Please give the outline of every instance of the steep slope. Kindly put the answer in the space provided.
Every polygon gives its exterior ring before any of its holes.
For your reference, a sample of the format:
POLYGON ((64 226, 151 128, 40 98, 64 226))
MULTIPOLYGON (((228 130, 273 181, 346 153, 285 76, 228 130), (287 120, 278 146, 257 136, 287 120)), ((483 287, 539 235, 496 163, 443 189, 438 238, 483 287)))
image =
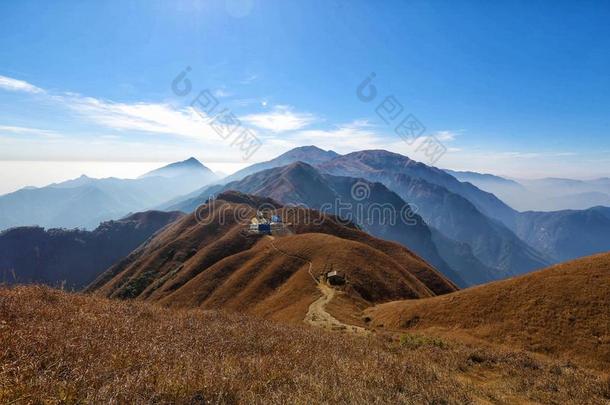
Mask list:
POLYGON ((569 210, 553 212, 526 212, 519 214, 516 231, 521 238, 540 251, 561 261, 568 260, 610 250, 610 208, 602 207, 596 207, 581 211, 569 210))
POLYGON ((420 258, 398 244, 377 239, 332 216, 302 208, 282 207, 270 200, 229 191, 199 209, 196 214, 187 216, 169 226, 144 245, 100 276, 88 289, 110 297, 125 298, 136 298, 160 302, 168 306, 216 308, 223 308, 248 312, 271 318, 301 322, 318 293, 312 276, 318 278, 328 271, 337 270, 349 280, 344 292, 351 305, 360 307, 392 299, 425 297, 455 291, 454 285, 420 258), (287 236, 270 237, 244 232, 249 220, 263 204, 289 222, 287 236), (309 262, 314 263, 309 274, 309 262), (303 221, 306 217, 314 220, 303 221))
POLYGON ((198 188, 211 180, 205 176, 193 175, 190 169, 186 171, 179 170, 174 176, 148 176, 138 179, 119 179, 115 178, 95 179, 84 176, 61 183, 39 188, 26 188, 0 197, 0 230, 11 227, 36 225, 44 227, 82 228, 93 229, 101 222, 122 217, 131 213, 150 209, 175 196, 181 195, 198 188))
POLYGON ((400 243, 418 254, 459 285, 466 285, 457 272, 442 258, 432 240, 430 230, 422 218, 411 210, 409 206, 396 194, 379 183, 373 183, 360 179, 322 174, 307 163, 297 162, 286 166, 262 171, 249 176, 240 181, 221 186, 210 187, 200 196, 169 208, 189 212, 194 210, 211 196, 227 190, 235 190, 246 193, 273 198, 283 204, 302 206, 324 211, 354 222, 373 235, 388 240, 400 243))
POLYGON ((57 229, 46 229, 39 227, 23 227, 10 229, 0 233, 0 274, 2 283, 42 283, 55 286, 62 284, 66 287, 78 289, 89 283, 112 264, 125 256, 164 226, 184 215, 176 212, 159 212, 151 211, 134 214, 121 220, 104 222, 93 231, 57 229))
POLYGON ((474 285, 486 283, 491 281, 498 277, 498 270, 483 264, 480 260, 475 257, 471 247, 468 243, 458 242, 446 236, 436 229, 431 227, 433 241, 437 248, 441 257, 454 268, 464 282, 460 287, 464 287, 474 285))
POLYGON ((420 300, 394 302, 380 305, 366 312, 374 325, 392 329, 426 330, 431 329, 451 331, 455 334, 461 332, 490 341, 519 347, 548 354, 579 358, 593 365, 604 367, 610 366, 610 252, 561 264, 519 277, 467 289, 443 296, 420 300))

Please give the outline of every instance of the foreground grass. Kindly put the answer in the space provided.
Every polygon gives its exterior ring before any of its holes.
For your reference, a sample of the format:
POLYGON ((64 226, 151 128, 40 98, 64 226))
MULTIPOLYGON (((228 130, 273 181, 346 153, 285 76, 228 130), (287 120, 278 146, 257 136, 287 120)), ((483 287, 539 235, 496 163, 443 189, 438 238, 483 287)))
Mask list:
POLYGON ((435 403, 440 404, 481 402, 506 403, 529 401, 549 403, 610 403, 610 386, 604 378, 570 364, 554 363, 520 352, 485 349, 421 338, 402 338, 403 342, 382 336, 364 337, 328 332, 304 326, 291 326, 242 316, 199 310, 170 310, 147 304, 115 301, 79 294, 69 294, 43 287, 19 287, 0 290, 0 403, 64 404, 73 403, 346 403, 435 403))

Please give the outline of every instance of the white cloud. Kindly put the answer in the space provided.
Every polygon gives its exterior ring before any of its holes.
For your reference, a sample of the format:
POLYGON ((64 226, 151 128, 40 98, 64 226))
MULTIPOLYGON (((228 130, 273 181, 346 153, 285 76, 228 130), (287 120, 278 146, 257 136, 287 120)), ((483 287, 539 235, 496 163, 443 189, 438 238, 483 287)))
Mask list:
POLYGON ((439 141, 446 142, 450 142, 456 139, 457 133, 454 131, 446 130, 442 130, 444 131, 439 131, 434 134, 434 135, 439 141))
POLYGON ((88 119, 106 127, 118 130, 129 130, 180 136, 194 139, 218 141, 219 137, 206 120, 192 107, 177 109, 168 104, 158 103, 137 103, 131 104, 111 102, 90 97, 84 97, 73 94, 59 96, 54 96, 54 98, 88 119))
POLYGON ((288 106, 276 105, 272 111, 258 114, 251 114, 241 117, 241 120, 246 122, 259 128, 271 131, 275 133, 298 130, 304 128, 316 120, 312 114, 306 113, 298 113, 293 111, 292 107, 288 106))
POLYGON ((23 92, 32 93, 44 93, 44 90, 31 84, 27 82, 0 75, 0 89, 23 92))

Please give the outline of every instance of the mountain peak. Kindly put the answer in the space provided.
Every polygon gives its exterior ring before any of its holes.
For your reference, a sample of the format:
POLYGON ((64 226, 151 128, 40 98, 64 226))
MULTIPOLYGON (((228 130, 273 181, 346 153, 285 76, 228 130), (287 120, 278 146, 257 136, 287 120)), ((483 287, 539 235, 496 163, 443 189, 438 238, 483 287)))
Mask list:
POLYGON ((308 145, 294 148, 269 161, 258 163, 241 170, 226 178, 224 182, 229 182, 242 179, 247 176, 263 170, 289 165, 295 162, 300 161, 306 164, 315 166, 342 156, 331 150, 326 151, 314 145, 308 145))
POLYGON ((288 159, 297 159, 315 164, 315 163, 332 159, 340 155, 331 150, 326 151, 314 145, 308 145, 294 148, 286 152, 278 157, 277 160, 288 159))
POLYGON ((195 166, 204 166, 200 161, 193 157, 188 158, 188 159, 181 162, 178 162, 178 164, 190 165, 195 166))
POLYGON ((187 176, 195 175, 213 178, 216 177, 213 172, 194 157, 191 157, 183 161, 175 162, 144 174, 140 178, 157 176, 169 178, 188 175, 187 176))

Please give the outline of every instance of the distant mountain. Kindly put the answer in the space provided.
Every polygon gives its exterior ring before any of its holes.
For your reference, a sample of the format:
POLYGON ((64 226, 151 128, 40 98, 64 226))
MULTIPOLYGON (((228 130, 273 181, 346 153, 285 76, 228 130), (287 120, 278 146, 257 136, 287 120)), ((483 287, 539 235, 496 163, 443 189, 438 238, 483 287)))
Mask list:
POLYGON ((524 187, 516 181, 505 178, 491 174, 484 173, 480 173, 469 171, 457 171, 447 169, 443 170, 448 173, 457 179, 463 182, 469 182, 476 185, 477 182, 482 184, 487 183, 491 185, 498 184, 515 187, 517 189, 524 189, 524 187))
POLYGON ((526 187, 516 181, 491 174, 484 174, 468 171, 462 171, 444 170, 448 173, 460 181, 470 183, 480 189, 486 191, 495 195, 503 201, 507 202, 510 207, 519 209, 521 205, 518 197, 516 197, 530 192, 526 187))
POLYGON ((610 250, 610 223, 608 219, 610 209, 602 205, 610 205, 610 196, 601 191, 610 191, 610 179, 604 178, 593 180, 579 180, 560 178, 551 178, 532 180, 523 180, 519 183, 496 176, 469 172, 459 172, 447 171, 461 180, 469 181, 478 186, 506 198, 509 202, 514 201, 515 206, 541 207, 544 211, 528 211, 516 214, 513 230, 525 242, 555 262, 570 260, 610 250), (585 208, 582 210, 566 209, 566 207, 585 208))
POLYGON ((552 212, 524 212, 519 217, 516 232, 521 238, 540 251, 554 258, 558 261, 563 261, 602 252, 610 251, 610 207, 595 207, 585 210, 568 210, 552 212))
POLYGON ((499 220, 509 227, 513 224, 516 211, 507 205, 491 193, 483 191, 471 184, 461 182, 451 175, 440 169, 426 165, 399 154, 383 150, 365 150, 344 155, 319 165, 320 169, 336 175, 344 175, 376 179, 388 174, 402 174, 414 179, 420 179, 432 184, 440 186, 469 200, 481 212, 491 218, 499 220))
POLYGON ((227 183, 233 181, 240 180, 249 175, 260 171, 272 168, 284 166, 299 161, 304 162, 314 166, 340 156, 340 155, 333 151, 326 151, 315 146, 304 146, 295 148, 269 161, 258 163, 247 167, 223 179, 223 183, 227 183))
POLYGON ((432 240, 431 231, 419 215, 411 213, 409 206, 398 195, 379 183, 375 183, 356 178, 323 174, 313 167, 303 162, 298 162, 285 166, 261 171, 246 177, 240 181, 210 187, 197 197, 189 199, 168 208, 190 213, 214 195, 230 190, 271 198, 283 204, 300 205, 341 216, 353 221, 374 236, 400 243, 418 254, 459 285, 466 285, 455 270, 441 257, 432 240), (351 190, 358 186, 366 188, 368 195, 365 199, 356 200, 351 190), (402 215, 411 215, 407 221, 403 220, 402 215))
POLYGON ((605 193, 597 191, 588 191, 586 192, 575 193, 562 195, 555 198, 546 198, 546 204, 540 206, 548 210, 553 211, 571 209, 586 209, 597 206, 605 206, 610 207, 610 193, 605 193))
POLYGON ((216 308, 251 313, 268 318, 302 323, 310 306, 320 295, 317 284, 328 271, 336 270, 348 281, 341 291, 340 305, 350 309, 402 298, 428 297, 457 290, 455 286, 419 257, 400 245, 375 238, 349 223, 330 215, 316 213, 304 208, 284 207, 269 199, 227 191, 197 211, 208 219, 205 223, 198 222, 195 215, 187 215, 162 231, 123 260, 110 268, 88 287, 88 291, 116 298, 134 298, 161 303, 166 306, 216 308), (248 221, 262 204, 289 224, 284 236, 269 237, 246 232, 248 221), (315 216, 319 221, 305 223, 299 219, 315 216))
POLYGON ((122 217, 130 213, 150 209, 176 196, 184 194, 201 187, 214 179, 214 174, 194 159, 190 159, 151 172, 138 179, 119 179, 115 178, 95 179, 84 176, 71 180, 35 189, 23 189, 0 197, 0 230, 17 226, 33 226, 93 229, 98 224, 103 221, 122 217))
POLYGON ((173 163, 147 173, 146 173, 138 178, 143 178, 159 176, 166 178, 183 178, 190 177, 198 180, 199 184, 206 184, 218 179, 215 173, 194 158, 192 157, 184 161, 173 163))
MULTIPOLYGON (((404 156, 384 151, 362 151, 340 157, 320 165, 321 169, 334 174, 361 177, 382 183, 402 197, 406 201, 415 205, 426 222, 451 240, 469 244, 474 255, 487 269, 495 269, 491 276, 492 279, 504 278, 543 267, 549 264, 550 260, 522 241, 505 225, 494 218, 503 219, 514 225, 518 213, 507 206, 491 194, 482 191, 468 183, 462 183, 448 174, 438 169, 415 162, 404 156), (486 215, 480 207, 487 207, 485 212, 495 212, 499 217, 486 215)), ((482 275, 476 279, 478 283, 486 281, 486 276, 482 275)))
POLYGON ((512 180, 488 174, 483 174, 472 172, 460 172, 444 170, 461 181, 471 183, 481 189, 493 193, 512 207, 520 211, 553 211, 571 209, 587 209, 598 205, 610 206, 610 179, 606 178, 591 180, 579 180, 559 178, 550 178, 530 180, 512 180))
MULTIPOLYGON (((599 205, 603 205, 610 206, 610 179, 604 178, 589 180, 579 180, 560 178, 542 178, 544 179, 524 180, 519 180, 522 184, 526 186, 530 192, 530 197, 537 198, 528 210, 543 211, 573 209, 587 209, 599 205)), ((527 199, 527 196, 520 196, 527 199)))
POLYGON ((150 211, 131 215, 120 220, 101 223, 94 231, 55 229, 46 229, 39 227, 25 227, 13 228, 0 233, 0 281, 4 283, 40 283, 56 286, 62 285, 70 289, 79 289, 89 283, 113 263, 125 256, 160 229, 182 216, 182 213, 150 211))

